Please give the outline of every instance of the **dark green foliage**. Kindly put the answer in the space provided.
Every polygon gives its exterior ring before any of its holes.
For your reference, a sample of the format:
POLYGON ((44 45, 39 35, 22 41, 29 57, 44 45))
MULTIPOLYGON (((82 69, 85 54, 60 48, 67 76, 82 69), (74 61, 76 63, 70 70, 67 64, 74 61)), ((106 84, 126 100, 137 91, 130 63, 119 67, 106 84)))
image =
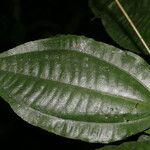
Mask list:
MULTIPOLYGON (((92 10, 96 16, 101 18, 102 22, 106 29, 108 33, 113 39, 115 41, 121 46, 124 48, 137 53, 143 53, 148 54, 146 50, 132 28, 131 27, 126 19, 123 15, 120 10, 116 4, 115 0, 107 0, 109 1, 103 0, 90 0, 89 4, 92 10)), ((132 20, 139 31, 143 38, 150 47, 150 32, 149 28, 150 24, 150 1, 148 0, 120 0, 121 3, 128 14, 132 20)))
MULTIPOLYGON (((90 0, 89 4, 96 16, 100 17, 103 24, 97 19, 93 19, 87 1, 78 2, 76 1, 58 1, 46 0, 44 5, 40 2, 29 1, 13 0, 12 4, 13 8, 10 12, 13 21, 11 22, 6 15, 0 14, 1 21, 0 25, 1 29, 0 43, 3 51, 3 46, 7 43, 4 49, 8 49, 21 43, 25 44, 16 47, 0 54, 0 95, 11 107, 8 115, 9 121, 9 125, 4 125, 2 116, 0 121, 0 140, 3 145, 3 136, 4 132, 1 132, 4 128, 10 128, 8 131, 11 136, 11 141, 15 140, 17 144, 24 141, 27 148, 31 139, 30 149, 34 144, 34 150, 46 146, 45 142, 42 146, 42 140, 45 141, 38 132, 32 130, 37 130, 44 133, 48 131, 47 135, 50 136, 51 146, 54 144, 53 140, 58 137, 57 143, 62 142, 66 147, 60 147, 63 149, 73 148, 91 150, 102 147, 102 149, 131 149, 144 150, 149 149, 149 136, 141 136, 144 132, 149 134, 150 122, 149 112, 150 106, 149 98, 150 96, 150 73, 150 68, 143 58, 130 52, 122 51, 119 47, 113 40, 126 49, 139 53, 148 54, 132 29, 127 22, 116 5, 115 1, 111 0, 100 1, 94 0, 90 0), (11 118, 10 114, 25 124, 25 127, 32 127, 31 132, 31 136, 24 139, 22 135, 24 129, 20 128, 20 124, 11 122, 11 118), (111 44, 109 45, 83 36, 67 35, 60 35, 53 37, 53 35, 62 34, 77 34, 93 37, 98 40, 111 44), (16 131, 12 132, 16 135, 20 132, 21 137, 14 139, 11 129, 15 123, 17 126, 16 131), (50 38, 25 43, 26 41, 47 37, 52 37, 50 38), (12 112, 12 110, 19 116, 30 124, 24 122, 12 112), (113 39, 110 39, 106 33, 104 27, 113 39), (102 144, 89 144, 85 142, 98 143, 102 144), (5 33, 9 27, 8 34, 5 33), (35 6, 30 8, 28 5, 35 6), (41 130, 40 128, 47 130, 41 130)), ((147 30, 150 23, 149 12, 149 0, 139 1, 126 1, 120 0, 123 6, 139 30, 147 44, 149 45, 149 30, 147 30)), ((5 109, 2 100, 1 107, 1 112, 5 109)), ((59 144, 53 146, 58 149, 59 144)), ((4 140, 9 143, 9 140, 4 140)))

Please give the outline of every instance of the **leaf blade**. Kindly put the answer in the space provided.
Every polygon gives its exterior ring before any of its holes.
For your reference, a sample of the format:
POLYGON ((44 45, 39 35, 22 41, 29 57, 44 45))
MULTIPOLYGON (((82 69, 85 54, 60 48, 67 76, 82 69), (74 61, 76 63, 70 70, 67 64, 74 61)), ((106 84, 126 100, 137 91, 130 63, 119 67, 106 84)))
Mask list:
POLYGON ((34 125, 63 136, 75 139, 79 139, 91 142, 97 142, 106 143, 119 140, 142 131, 149 128, 149 107, 150 109, 149 98, 150 94, 149 89, 149 66, 145 61, 138 56, 128 52, 124 52, 116 48, 103 43, 95 42, 94 40, 83 37, 67 35, 28 43, 17 48, 4 53, 0 54, 0 83, 1 87, 0 94, 11 106, 16 113, 28 122, 34 125), (22 53, 21 49, 25 50, 22 53), (133 66, 135 63, 135 69, 133 66), (37 46, 32 45, 37 44, 37 46))

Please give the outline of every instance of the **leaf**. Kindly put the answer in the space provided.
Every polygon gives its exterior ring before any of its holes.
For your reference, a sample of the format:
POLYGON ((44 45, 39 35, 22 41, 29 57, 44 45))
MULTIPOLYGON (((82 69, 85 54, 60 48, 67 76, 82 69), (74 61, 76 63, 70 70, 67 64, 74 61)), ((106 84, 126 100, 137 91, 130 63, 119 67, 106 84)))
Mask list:
POLYGON ((150 146, 150 141, 146 141, 142 142, 127 142, 122 144, 118 146, 113 146, 115 145, 109 146, 105 146, 104 148, 96 149, 99 150, 115 150, 113 149, 118 150, 128 150, 126 149, 131 150, 149 150, 150 146))
MULTIPOLYGON (((148 54, 145 48, 141 43, 141 42, 128 22, 124 16, 121 12, 116 3, 115 0, 104 0, 106 1, 98 0, 90 0, 89 4, 92 10, 95 15, 101 18, 102 22, 106 29, 108 33, 113 39, 115 41, 121 46, 127 49, 137 53, 143 53, 148 54)), ((121 3, 129 16, 135 25, 142 36, 144 40, 150 48, 150 32, 149 28, 150 24, 150 1, 148 0, 120 0, 121 3)))
POLYGON ((149 138, 142 141, 136 141, 128 142, 124 142, 123 144, 116 146, 118 145, 113 145, 105 146, 102 148, 96 150, 115 150, 113 149, 118 150, 149 150, 150 146, 150 138, 149 140, 150 136, 149 138))
POLYGON ((149 129, 145 131, 145 133, 150 134, 150 129, 149 129))
POLYGON ((107 143, 120 140, 147 129, 150 127, 150 117, 149 113, 150 107, 150 67, 141 57, 129 52, 124 52, 119 49, 100 42, 81 36, 66 35, 27 43, 0 54, 0 96, 4 98, 10 105, 15 112, 22 118, 31 124, 46 130, 65 137, 82 140, 90 142, 94 142, 107 143))
POLYGON ((146 134, 144 134, 140 136, 137 141, 140 142, 146 141, 150 141, 150 136, 146 134))

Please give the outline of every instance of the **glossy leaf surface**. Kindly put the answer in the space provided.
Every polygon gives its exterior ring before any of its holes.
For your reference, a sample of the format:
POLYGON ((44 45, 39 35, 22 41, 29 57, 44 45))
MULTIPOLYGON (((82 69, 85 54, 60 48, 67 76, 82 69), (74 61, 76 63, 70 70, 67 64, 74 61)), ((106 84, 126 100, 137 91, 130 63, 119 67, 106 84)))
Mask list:
POLYGON ((129 52, 124 52, 112 46, 86 38, 87 37, 66 35, 47 39, 30 42, 17 47, 1 54, 0 55, 0 96, 4 98, 18 115, 31 124, 39 127, 56 134, 70 138, 83 140, 85 141, 106 143, 123 139, 127 137, 142 131, 150 127, 150 117, 149 113, 150 107, 150 67, 141 57, 129 52))
MULTIPOLYGON (((128 22, 121 12, 116 3, 115 0, 90 0, 90 6, 96 16, 100 17, 102 20, 103 25, 105 26, 106 30, 108 33, 113 39, 115 41, 120 45, 126 49, 139 53, 143 53, 147 54, 147 52, 145 48, 141 43, 141 42, 128 22)), ((150 1, 148 0, 119 0, 122 5, 133 22, 145 41, 150 48, 150 29, 149 31, 150 23, 150 1)))

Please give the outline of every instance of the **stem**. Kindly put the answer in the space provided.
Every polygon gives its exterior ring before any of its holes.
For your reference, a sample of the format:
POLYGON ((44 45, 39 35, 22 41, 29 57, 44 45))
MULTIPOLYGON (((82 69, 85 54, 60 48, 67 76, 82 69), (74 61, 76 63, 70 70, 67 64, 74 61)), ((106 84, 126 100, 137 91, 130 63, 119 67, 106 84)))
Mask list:
POLYGON ((129 23, 130 25, 133 29, 140 40, 141 42, 144 46, 150 55, 150 49, 146 43, 141 35, 138 30, 129 16, 119 1, 120 0, 115 0, 116 3, 119 8, 129 23))

